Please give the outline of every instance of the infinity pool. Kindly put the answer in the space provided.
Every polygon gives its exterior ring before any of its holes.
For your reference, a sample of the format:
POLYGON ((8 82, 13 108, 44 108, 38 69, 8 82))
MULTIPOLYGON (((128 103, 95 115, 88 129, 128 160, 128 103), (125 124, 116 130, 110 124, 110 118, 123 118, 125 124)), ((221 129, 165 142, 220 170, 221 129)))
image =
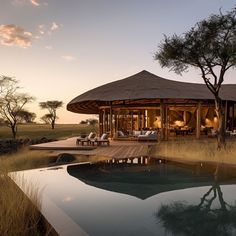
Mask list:
POLYGON ((192 165, 184 165, 148 158, 124 160, 118 162, 113 160, 93 164, 85 163, 59 166, 51 168, 38 169, 18 172, 11 176, 21 189, 29 196, 27 185, 39 192, 41 199, 41 212, 60 235, 96 235, 100 236, 112 235, 116 236, 125 235, 187 235, 236 235, 236 187, 234 178, 225 175, 221 178, 213 178, 214 166, 207 166, 202 164, 192 165))

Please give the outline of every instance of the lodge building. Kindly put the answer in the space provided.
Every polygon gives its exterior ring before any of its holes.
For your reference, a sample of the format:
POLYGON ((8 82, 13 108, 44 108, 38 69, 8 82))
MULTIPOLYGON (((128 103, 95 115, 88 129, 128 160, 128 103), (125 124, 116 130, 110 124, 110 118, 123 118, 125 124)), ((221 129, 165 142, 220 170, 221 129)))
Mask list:
MULTIPOLYGON (((208 130, 217 128, 218 122, 215 112, 215 105, 213 96, 204 84, 191 83, 181 82, 165 79, 144 70, 136 74, 126 78, 106 84, 88 91, 78 96, 68 103, 67 108, 68 111, 84 114, 99 114, 99 133, 109 133, 111 138, 115 137, 116 132, 121 130, 127 134, 131 135, 138 130, 156 130, 160 131, 161 139, 167 140, 171 134, 176 135, 182 131, 186 131, 186 134, 195 135, 197 139, 202 134, 206 134, 208 130)), ((227 129, 232 131, 236 129, 236 84, 224 84, 221 89, 220 96, 224 103, 226 118, 226 125, 227 129)))

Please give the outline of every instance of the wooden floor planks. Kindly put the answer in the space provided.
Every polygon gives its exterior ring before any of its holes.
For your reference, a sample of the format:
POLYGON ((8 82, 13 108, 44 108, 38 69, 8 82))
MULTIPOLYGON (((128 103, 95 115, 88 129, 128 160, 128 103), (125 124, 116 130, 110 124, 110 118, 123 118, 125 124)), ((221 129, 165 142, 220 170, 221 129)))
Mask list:
POLYGON ((30 149, 37 150, 54 150, 56 154, 65 153, 63 152, 79 155, 97 156, 101 156, 111 158, 120 159, 127 158, 131 158, 143 156, 148 156, 151 146, 157 144, 154 142, 147 142, 127 141, 128 142, 122 141, 112 141, 110 142, 110 146, 105 146, 107 145, 96 147, 97 148, 92 150, 90 149, 89 151, 89 147, 88 145, 88 150, 85 150, 86 146, 83 146, 83 149, 76 145, 76 140, 75 138, 71 138, 66 140, 62 140, 57 142, 48 143, 36 145, 32 145, 30 149))

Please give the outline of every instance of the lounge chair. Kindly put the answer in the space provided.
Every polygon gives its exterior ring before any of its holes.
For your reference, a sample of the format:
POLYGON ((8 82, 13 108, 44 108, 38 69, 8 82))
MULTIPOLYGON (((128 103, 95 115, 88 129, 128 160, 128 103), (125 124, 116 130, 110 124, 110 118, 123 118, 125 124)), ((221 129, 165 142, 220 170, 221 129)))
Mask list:
POLYGON ((234 131, 230 131, 230 136, 231 136, 236 138, 236 130, 232 130, 234 131))
POLYGON ((128 138, 128 135, 126 135, 122 132, 124 131, 117 131, 116 136, 118 138, 128 138))
POLYGON ((151 130, 145 132, 147 133, 143 134, 138 135, 138 141, 157 141, 157 131, 149 131, 151 130))
POLYGON ((92 140, 96 137, 96 133, 92 132, 90 132, 90 133, 87 137, 83 138, 81 137, 77 138, 76 143, 78 146, 81 142, 81 145, 84 145, 84 143, 90 144, 91 140, 92 140))
POLYGON ((104 132, 100 138, 96 138, 93 140, 91 140, 91 143, 94 144, 94 143, 98 145, 96 146, 101 146, 103 144, 107 144, 108 147, 110 144, 110 142, 108 138, 108 134, 105 133, 104 132))

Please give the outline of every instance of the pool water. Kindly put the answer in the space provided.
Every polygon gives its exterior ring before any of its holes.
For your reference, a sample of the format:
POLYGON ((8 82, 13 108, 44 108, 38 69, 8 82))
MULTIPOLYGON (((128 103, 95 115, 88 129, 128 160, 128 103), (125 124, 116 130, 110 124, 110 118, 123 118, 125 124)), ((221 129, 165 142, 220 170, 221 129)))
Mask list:
POLYGON ((41 212, 60 235, 94 235, 98 236, 117 235, 186 235, 236 235, 236 180, 231 176, 223 175, 219 178, 214 178, 215 166, 200 163, 195 165, 178 164, 150 158, 116 161, 112 160, 96 163, 86 163, 60 166, 56 167, 17 172, 12 177, 25 193, 29 195, 25 186, 20 180, 24 177, 24 182, 39 191, 42 203, 41 212))

